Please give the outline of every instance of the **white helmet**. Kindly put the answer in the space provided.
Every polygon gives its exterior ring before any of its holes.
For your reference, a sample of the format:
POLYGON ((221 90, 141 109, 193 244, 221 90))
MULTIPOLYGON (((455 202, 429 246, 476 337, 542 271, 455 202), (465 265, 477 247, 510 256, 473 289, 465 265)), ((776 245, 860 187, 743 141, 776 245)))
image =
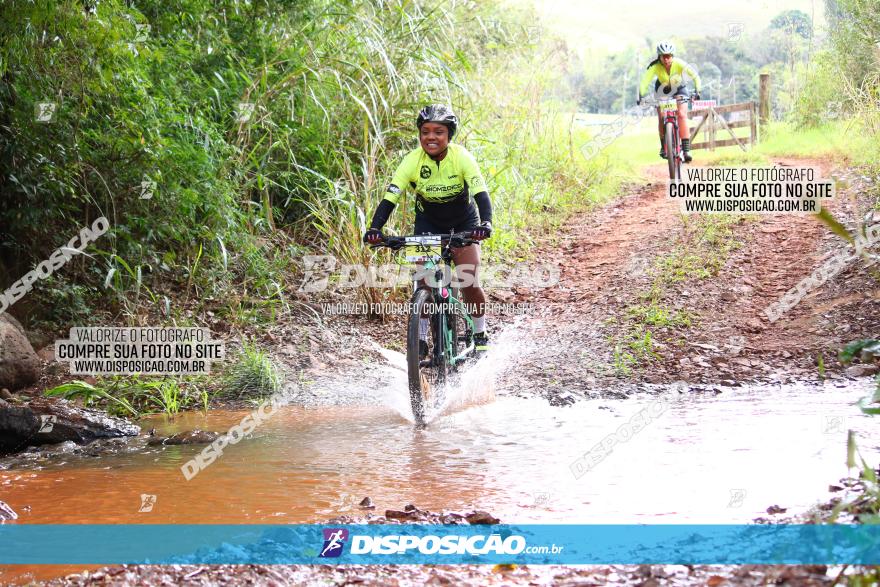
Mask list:
POLYGON ((669 42, 663 41, 658 44, 656 48, 658 56, 666 54, 675 54, 675 46, 669 42))

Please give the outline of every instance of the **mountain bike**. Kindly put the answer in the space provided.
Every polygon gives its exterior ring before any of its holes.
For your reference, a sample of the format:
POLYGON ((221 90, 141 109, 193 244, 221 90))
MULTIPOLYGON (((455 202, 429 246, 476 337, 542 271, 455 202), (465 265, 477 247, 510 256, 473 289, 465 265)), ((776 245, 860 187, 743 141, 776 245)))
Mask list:
POLYGON ((665 98, 643 100, 642 104, 652 105, 658 107, 663 117, 664 131, 664 146, 667 157, 670 180, 681 180, 681 165, 685 161, 680 139, 678 117, 678 103, 683 102, 691 103, 692 97, 674 96, 665 98))
POLYGON ((426 407, 442 405, 443 386, 447 379, 464 361, 475 358, 474 323, 456 288, 451 286, 452 254, 453 249, 480 242, 470 238, 471 232, 465 231, 446 235, 387 236, 383 242, 372 247, 387 247, 393 250, 410 249, 405 260, 422 265, 424 280, 414 281, 414 291, 410 301, 407 328, 407 366, 410 400, 416 427, 425 427, 426 407), (429 319, 427 354, 423 355, 420 348, 420 320, 423 316, 429 319))

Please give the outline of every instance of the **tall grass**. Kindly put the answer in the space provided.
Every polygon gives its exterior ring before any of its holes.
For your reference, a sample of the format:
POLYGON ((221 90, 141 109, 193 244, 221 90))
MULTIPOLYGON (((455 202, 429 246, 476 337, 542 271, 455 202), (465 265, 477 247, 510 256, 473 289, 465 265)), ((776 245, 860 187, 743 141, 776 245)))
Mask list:
MULTIPOLYGON (((416 144, 412 120, 420 104, 449 101, 465 113, 465 136, 485 160, 500 191, 531 201, 552 200, 560 190, 549 188, 561 152, 538 113, 544 85, 521 85, 526 73, 499 91, 525 91, 505 96, 504 122, 490 105, 500 94, 476 90, 473 80, 503 80, 511 72, 504 67, 536 49, 522 43, 522 34, 534 19, 496 1, 465 3, 446 1, 305 0, 295 5, 227 0, 145 0, 136 4, 107 0, 90 12, 73 0, 13 0, 0 6, 0 31, 10 40, 0 48, 0 119, 8 131, 0 135, 0 189, 9 199, 0 214, 6 237, 0 241, 0 279, 10 282, 94 217, 103 213, 111 219, 111 232, 60 275, 58 287, 95 304, 102 301, 135 321, 141 306, 166 306, 172 289, 184 288, 184 300, 202 300, 230 290, 239 315, 254 312, 255 298, 276 300, 263 310, 274 312, 289 305, 284 276, 292 267, 265 246, 287 242, 275 235, 280 230, 348 262, 367 262, 370 256, 358 240, 397 160, 416 144), (51 125, 34 121, 34 107, 42 100, 55 100, 59 109, 51 125), (141 181, 157 183, 152 199, 140 198, 141 181)), ((407 202, 391 224, 401 229, 409 220, 407 202)), ((514 240, 500 233, 497 247, 514 240)))
POLYGON ((263 398, 276 393, 281 390, 283 378, 267 353, 262 350, 252 343, 245 342, 234 364, 229 367, 223 380, 222 393, 225 397, 236 399, 246 399, 263 398))

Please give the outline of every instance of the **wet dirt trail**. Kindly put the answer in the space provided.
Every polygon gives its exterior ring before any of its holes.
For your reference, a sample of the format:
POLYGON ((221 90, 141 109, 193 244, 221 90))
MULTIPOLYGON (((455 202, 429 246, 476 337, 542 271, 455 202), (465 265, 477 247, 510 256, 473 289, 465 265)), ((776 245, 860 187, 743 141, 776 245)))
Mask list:
MULTIPOLYGON (((880 454, 880 433, 851 404, 869 391, 872 381, 831 373, 818 382, 812 362, 816 353, 876 328, 875 317, 859 322, 837 320, 856 305, 877 304, 877 291, 833 282, 772 326, 761 318, 763 308, 815 268, 835 245, 822 226, 810 217, 768 216, 733 227, 743 246, 731 252, 717 276, 672 284, 669 296, 696 317, 688 328, 658 333, 657 357, 626 376, 613 367, 614 318, 620 318, 652 282, 651 268, 685 229, 676 204, 665 197, 662 165, 649 167, 648 180, 602 210, 574 218, 541 258, 559 262, 561 282, 547 290, 494 292, 495 300, 533 302, 535 315, 496 322, 493 356, 466 373, 451 392, 451 401, 425 431, 414 431, 408 417, 405 376, 400 354, 384 348, 367 364, 323 365, 306 384, 290 388, 291 404, 189 482, 183 479, 179 467, 201 450, 201 446, 138 446, 96 458, 71 450, 0 461, 2 499, 22 514, 19 523, 317 523, 341 515, 359 518, 369 514, 357 504, 370 495, 378 513, 412 504, 431 511, 487 510, 505 522, 591 523, 749 523, 777 503, 793 513, 806 511, 844 474, 846 431, 857 430, 864 456, 880 454), (577 469, 576 461, 661 397, 665 408, 654 423, 613 450, 585 474, 577 469), (141 512, 143 494, 156 495, 155 507, 141 512)), ((673 584, 705 584, 717 571, 736 584, 752 584, 746 569, 606 567, 585 569, 537 568, 500 572, 478 567, 420 569, 242 568, 118 568, 97 578, 79 575, 69 582, 83 584, 182 581, 195 584, 344 582, 360 576, 370 584, 420 584, 428 581, 478 584, 511 582, 633 584, 664 576, 673 584)), ((247 413, 220 410, 166 420, 158 416, 140 424, 164 434, 195 428, 224 431, 247 413)), ((54 577, 73 569, 8 569, 0 579, 17 582, 54 577)), ((817 166, 825 176, 832 172, 824 162, 788 160, 780 164, 817 166)), ((834 211, 846 215, 849 204, 839 198, 834 211)), ((350 328, 350 317, 335 319, 350 328)))
MULTIPOLYGON (((841 240, 810 215, 760 215, 745 217, 730 226, 733 248, 722 255, 720 265, 709 278, 685 273, 683 278, 664 285, 663 301, 669 311, 688 314, 689 326, 653 329, 656 356, 626 373, 615 372, 614 343, 631 311, 650 303, 645 300, 670 256, 684 257, 693 243, 683 237, 694 216, 681 216, 677 204, 665 195, 665 167, 655 165, 645 169, 649 182, 633 187, 629 195, 588 218, 578 218, 566 227, 560 248, 550 247, 536 257, 560 262, 561 280, 557 287, 541 291, 516 290, 503 297, 507 301, 529 301, 537 305, 539 319, 531 322, 530 338, 541 341, 534 360, 519 367, 528 371, 527 393, 538 393, 554 403, 565 404, 583 397, 595 397, 602 384, 614 383, 611 397, 621 396, 633 382, 668 383, 679 381, 698 385, 818 381, 816 363, 821 353, 826 367, 835 364, 838 349, 852 340, 873 336, 880 324, 880 291, 864 263, 850 263, 840 275, 817 289, 775 323, 769 323, 764 310, 832 256, 846 250, 841 240)), ((826 207, 845 221, 854 221, 859 210, 857 190, 845 186, 826 207)), ((773 161, 780 166, 814 167, 818 177, 839 178, 847 173, 835 171, 827 161, 785 158, 773 161)))

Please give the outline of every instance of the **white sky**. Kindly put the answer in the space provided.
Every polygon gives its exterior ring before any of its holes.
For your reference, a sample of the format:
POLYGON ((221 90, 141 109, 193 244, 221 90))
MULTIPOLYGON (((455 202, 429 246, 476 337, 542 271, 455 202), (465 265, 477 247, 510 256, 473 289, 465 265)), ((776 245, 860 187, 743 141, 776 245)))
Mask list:
POLYGON ((766 28, 771 19, 784 10, 797 9, 814 16, 817 32, 824 27, 824 0, 745 0, 739 1, 713 0, 524 0, 533 2, 546 25, 566 38, 571 46, 583 54, 591 49, 618 51, 631 44, 643 44, 646 36, 654 39, 710 35, 720 35, 727 38, 731 23, 741 23, 746 34, 766 28))

